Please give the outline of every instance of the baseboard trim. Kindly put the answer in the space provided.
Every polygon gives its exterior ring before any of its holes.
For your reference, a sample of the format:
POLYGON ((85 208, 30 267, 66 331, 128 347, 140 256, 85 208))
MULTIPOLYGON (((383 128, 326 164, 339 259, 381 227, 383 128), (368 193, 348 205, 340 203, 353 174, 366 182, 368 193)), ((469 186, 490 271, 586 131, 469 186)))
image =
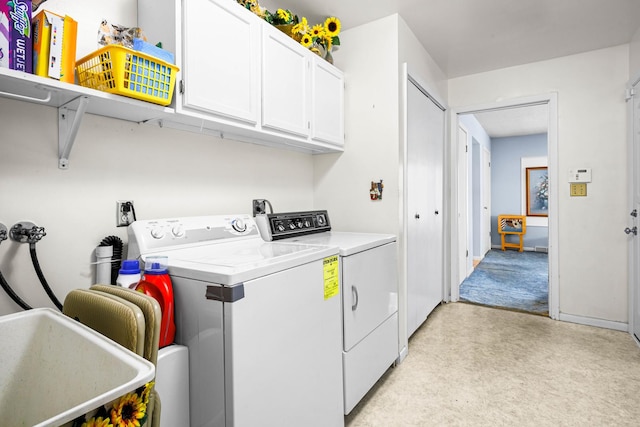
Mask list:
POLYGON ((628 332, 628 323, 619 322, 587 317, 560 313, 559 320, 562 321, 590 326, 598 327, 608 329, 620 331, 624 332, 628 332))

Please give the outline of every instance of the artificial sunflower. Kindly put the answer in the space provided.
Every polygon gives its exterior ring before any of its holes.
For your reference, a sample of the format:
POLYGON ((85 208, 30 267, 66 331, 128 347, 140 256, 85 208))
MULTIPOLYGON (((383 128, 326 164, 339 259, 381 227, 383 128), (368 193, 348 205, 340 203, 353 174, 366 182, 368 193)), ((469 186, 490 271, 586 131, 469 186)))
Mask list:
POLYGON ((304 34, 308 32, 309 32, 309 26, 306 17, 302 17, 302 18, 298 24, 294 25, 294 26, 291 31, 294 34, 304 34))
POLYGON ((311 30, 311 33, 313 37, 322 37, 324 34, 325 30, 323 26, 318 24, 315 24, 311 30))
POLYGON ((301 39, 300 43, 305 47, 311 47, 313 41, 312 37, 308 34, 304 34, 301 39))
POLYGON ((330 17, 326 19, 324 24, 324 28, 328 35, 332 37, 338 36, 340 32, 341 28, 341 23, 339 19, 335 17, 330 17))
POLYGON ((118 400, 111 410, 111 421, 115 427, 141 427, 141 421, 146 415, 146 405, 137 393, 129 393, 118 400))
POLYGON ((110 418, 96 417, 98 418, 92 418, 81 425, 81 427, 113 427, 113 423, 112 425, 110 418))
POLYGON ((282 9, 277 9, 277 14, 278 18, 285 22, 289 22, 291 18, 291 15, 289 11, 282 9))

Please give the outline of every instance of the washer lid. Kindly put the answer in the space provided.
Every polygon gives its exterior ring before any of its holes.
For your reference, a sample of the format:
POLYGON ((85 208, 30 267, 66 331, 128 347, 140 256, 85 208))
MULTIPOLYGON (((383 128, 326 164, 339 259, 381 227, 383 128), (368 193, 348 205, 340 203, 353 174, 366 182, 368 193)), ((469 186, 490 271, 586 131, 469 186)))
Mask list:
POLYGON ((153 255, 168 255, 169 272, 172 276, 190 278, 225 285, 232 285, 271 274, 338 254, 338 247, 313 245, 293 242, 265 242, 259 237, 250 239, 226 243, 221 243, 154 253, 153 255))
POLYGON ((396 241, 396 236, 389 234, 358 233, 356 232, 342 232, 330 231, 311 235, 307 235, 288 239, 285 241, 306 244, 311 244, 329 246, 335 246, 339 247, 341 256, 348 256, 366 250, 396 241))

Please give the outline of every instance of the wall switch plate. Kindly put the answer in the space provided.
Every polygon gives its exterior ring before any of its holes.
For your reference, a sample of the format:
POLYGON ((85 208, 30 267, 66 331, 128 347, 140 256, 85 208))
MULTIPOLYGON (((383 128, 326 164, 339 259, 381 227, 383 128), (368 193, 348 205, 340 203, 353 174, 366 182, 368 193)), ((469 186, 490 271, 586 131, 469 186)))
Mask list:
POLYGON ((119 200, 115 203, 117 204, 116 221, 117 227, 122 227, 130 225, 134 221, 133 208, 133 201, 129 200, 119 200))
POLYGON ((571 183, 570 186, 570 194, 572 197, 581 196, 587 196, 587 184, 585 183, 571 183))

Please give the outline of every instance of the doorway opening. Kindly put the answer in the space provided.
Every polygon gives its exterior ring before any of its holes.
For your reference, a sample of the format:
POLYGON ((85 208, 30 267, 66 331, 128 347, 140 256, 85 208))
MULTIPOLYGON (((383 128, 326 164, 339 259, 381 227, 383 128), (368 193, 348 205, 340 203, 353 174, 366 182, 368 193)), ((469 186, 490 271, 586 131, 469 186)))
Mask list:
MULTIPOLYGON (((457 227, 452 233, 457 235, 453 242, 457 243, 452 255, 452 277, 451 300, 456 301, 461 300, 460 285, 474 273, 474 268, 488 253, 501 250, 501 241, 498 231, 497 217, 502 214, 523 215, 527 220, 523 249, 538 256, 537 263, 544 259, 548 310, 549 316, 555 319, 559 316, 557 266, 557 190, 558 186, 557 155, 557 99, 555 94, 501 102, 483 106, 452 111, 451 135, 457 135, 451 150, 456 156, 457 171, 452 171, 453 188, 457 190, 457 197, 451 198, 457 205, 454 211, 457 227), (537 206, 538 211, 531 210, 528 202, 534 190, 529 191, 527 185, 527 173, 534 169, 539 176, 542 167, 545 173, 544 206, 537 206), (505 129, 501 135, 498 130, 505 124, 513 125, 520 123, 520 129, 505 129), (540 214, 540 209, 544 209, 544 215, 540 214), (539 117, 537 124, 532 122, 539 117)), ((541 191, 539 183, 534 182, 532 187, 541 191)))

